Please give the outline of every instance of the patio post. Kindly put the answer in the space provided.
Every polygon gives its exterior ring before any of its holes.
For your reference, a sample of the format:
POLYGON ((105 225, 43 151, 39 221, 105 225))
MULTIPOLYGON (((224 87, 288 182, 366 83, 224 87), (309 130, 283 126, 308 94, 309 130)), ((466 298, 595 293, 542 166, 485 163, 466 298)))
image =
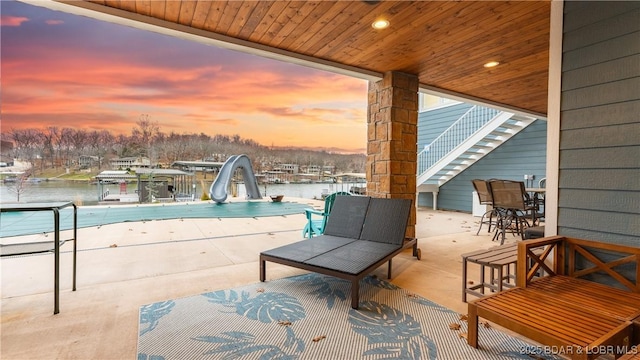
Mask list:
MULTIPOLYGON (((382 80, 375 82, 369 82, 368 95, 368 125, 367 164, 366 168, 367 180, 367 195, 382 198, 403 198, 412 200, 414 205, 416 201, 417 136, 418 94, 418 77, 414 75, 395 71, 385 72, 382 80)), ((407 237, 415 237, 416 207, 413 205, 406 233, 407 237)))

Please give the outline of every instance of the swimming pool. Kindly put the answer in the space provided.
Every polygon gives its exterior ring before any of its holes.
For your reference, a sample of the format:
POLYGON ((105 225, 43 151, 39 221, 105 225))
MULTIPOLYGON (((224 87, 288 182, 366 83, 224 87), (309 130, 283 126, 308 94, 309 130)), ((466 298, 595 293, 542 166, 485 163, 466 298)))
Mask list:
MULTIPOLYGON (((246 201, 248 202, 208 203, 154 204, 150 205, 83 206, 78 207, 78 228, 125 222, 190 218, 239 218, 277 216, 297 214, 302 214, 309 205, 290 202, 268 202, 260 201, 256 202, 246 201)), ((0 214, 0 237, 5 237, 53 232, 52 218, 53 214, 49 212, 7 212, 0 214)), ((72 209, 63 209, 60 213, 60 222, 61 230, 72 229, 73 213, 72 209)))

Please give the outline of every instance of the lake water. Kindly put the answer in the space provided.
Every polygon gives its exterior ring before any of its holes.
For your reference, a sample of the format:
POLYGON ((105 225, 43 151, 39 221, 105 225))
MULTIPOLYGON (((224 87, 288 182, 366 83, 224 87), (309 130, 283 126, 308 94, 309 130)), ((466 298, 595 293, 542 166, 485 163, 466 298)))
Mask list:
MULTIPOLYGON (((29 183, 24 191, 20 195, 20 202, 68 201, 72 201, 80 205, 94 205, 98 203, 99 186, 81 182, 59 181, 43 181, 38 183, 29 183)), ((320 198, 322 193, 331 193, 337 191, 348 191, 353 186, 364 186, 364 184, 320 183, 310 184, 274 184, 260 185, 260 190, 263 196, 280 195, 287 197, 305 198, 309 199, 320 198)), ((17 202, 17 194, 13 192, 11 184, 0 183, 0 202, 17 202)), ((118 194, 120 189, 118 184, 103 186, 104 191, 108 189, 113 194, 118 194)), ((247 195, 243 184, 238 184, 238 197, 243 198, 247 195)), ((136 193, 137 183, 132 183, 127 185, 127 193, 132 194, 136 193)), ((202 193, 202 189, 198 186, 196 197, 198 200, 202 193)))

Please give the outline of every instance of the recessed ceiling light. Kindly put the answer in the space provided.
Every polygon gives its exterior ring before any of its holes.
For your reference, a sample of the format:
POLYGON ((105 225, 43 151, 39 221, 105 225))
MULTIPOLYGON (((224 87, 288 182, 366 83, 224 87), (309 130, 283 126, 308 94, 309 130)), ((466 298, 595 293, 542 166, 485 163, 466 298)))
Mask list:
POLYGON ((485 63, 483 66, 486 68, 491 68, 496 66, 500 64, 498 61, 492 61, 485 63))
POLYGON ((388 20, 384 19, 381 19, 377 20, 372 23, 372 27, 375 29, 379 29, 378 30, 387 28, 390 24, 390 23, 388 20))

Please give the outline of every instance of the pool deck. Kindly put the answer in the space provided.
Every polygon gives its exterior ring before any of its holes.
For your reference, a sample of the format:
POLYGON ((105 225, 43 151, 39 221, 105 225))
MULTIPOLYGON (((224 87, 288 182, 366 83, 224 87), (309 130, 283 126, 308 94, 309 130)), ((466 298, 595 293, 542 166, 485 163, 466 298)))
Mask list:
MULTIPOLYGON (((136 359, 139 306, 145 304, 259 282, 258 256, 261 251, 303 239, 301 233, 306 220, 303 214, 294 215, 248 218, 182 219, 122 223, 78 229, 78 268, 77 291, 71 292, 72 263, 71 256, 72 242, 62 246, 60 313, 53 316, 53 256, 49 254, 1 259, 1 336, 0 359, 136 359)), ((466 313, 466 304, 461 301, 461 253, 496 246, 485 229, 476 237, 478 219, 469 214, 418 208, 416 229, 423 260, 417 261, 408 249, 393 260, 395 284, 460 313, 466 313)), ((267 263, 267 280, 300 274, 304 271, 276 264, 267 263)), ((323 206, 321 201, 303 199, 286 199, 318 207, 323 206)), ((23 236, 20 240, 37 240, 44 234, 23 236)), ((374 272, 381 277, 386 277, 386 265, 374 272)), ((510 236, 506 241, 516 241, 510 236)))

